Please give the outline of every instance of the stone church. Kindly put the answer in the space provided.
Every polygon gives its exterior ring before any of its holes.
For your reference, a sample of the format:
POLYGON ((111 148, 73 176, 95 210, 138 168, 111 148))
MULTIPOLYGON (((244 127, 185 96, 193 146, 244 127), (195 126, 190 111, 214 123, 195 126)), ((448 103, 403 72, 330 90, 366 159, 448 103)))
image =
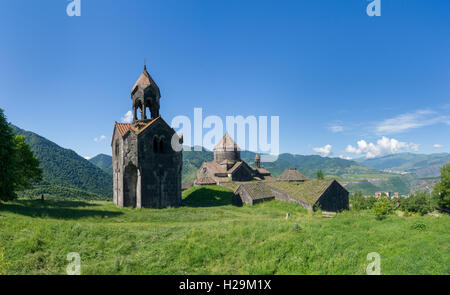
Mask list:
POLYGON ((133 115, 133 123, 115 123, 112 139, 113 175, 114 179, 114 203, 120 207, 151 208, 161 208, 171 206, 180 206, 182 201, 181 194, 182 181, 181 177, 182 163, 182 153, 181 149, 182 139, 164 120, 159 114, 161 94, 159 88, 147 71, 145 66, 144 70, 132 88, 131 92, 133 115), (149 108, 150 116, 146 115, 149 108))
POLYGON ((234 181, 241 181, 262 180, 271 178, 271 173, 260 166, 260 157, 257 153, 255 157, 255 167, 253 168, 249 166, 246 162, 241 159, 240 153, 240 149, 227 132, 214 149, 214 160, 210 162, 204 162, 197 172, 197 178, 195 182, 196 186, 205 185, 211 185, 234 181))

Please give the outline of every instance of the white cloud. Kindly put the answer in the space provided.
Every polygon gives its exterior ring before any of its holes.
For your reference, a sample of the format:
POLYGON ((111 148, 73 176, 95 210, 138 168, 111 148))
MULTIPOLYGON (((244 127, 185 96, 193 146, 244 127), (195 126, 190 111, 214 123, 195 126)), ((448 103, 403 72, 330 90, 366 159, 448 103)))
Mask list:
POLYGON ((121 119, 122 122, 125 123, 131 123, 133 119, 133 116, 132 111, 128 111, 121 119))
POLYGON ((89 160, 93 157, 85 156, 84 159, 89 160))
POLYGON ((319 147, 313 148, 313 150, 321 155, 321 156, 326 157, 332 154, 331 149, 332 151, 332 145, 328 145, 330 144, 327 145, 323 147, 319 147))
POLYGON ((339 158, 342 159, 348 160, 352 160, 352 157, 348 156, 340 155, 339 158))
POLYGON ((443 147, 443 145, 439 144, 434 144, 433 147, 434 148, 438 149, 443 147))
POLYGON ((406 131, 410 129, 418 128, 432 125, 440 123, 444 123, 449 124, 450 120, 448 116, 444 116, 430 110, 419 110, 415 112, 403 114, 383 121, 376 126, 376 130, 378 134, 389 134, 398 133, 406 131))
POLYGON ((333 126, 329 126, 329 129, 334 133, 342 132, 344 129, 344 127, 340 125, 331 125, 333 126))
POLYGON ((106 137, 105 135, 101 135, 100 137, 97 137, 93 139, 94 141, 94 142, 98 143, 103 141, 107 138, 106 137))
POLYGON ((350 145, 347 146, 346 151, 348 153, 360 155, 365 155, 366 158, 373 158, 382 156, 392 154, 409 151, 417 152, 419 148, 419 144, 411 143, 401 142, 393 138, 383 137, 375 143, 368 143, 364 140, 357 141, 357 147, 350 145))

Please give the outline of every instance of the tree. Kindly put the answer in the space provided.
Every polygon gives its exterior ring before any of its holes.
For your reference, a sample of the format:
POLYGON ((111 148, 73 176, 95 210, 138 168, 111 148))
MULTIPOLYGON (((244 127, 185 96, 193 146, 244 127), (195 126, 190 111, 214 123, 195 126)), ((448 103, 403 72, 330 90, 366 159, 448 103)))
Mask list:
POLYGON ((351 195, 350 196, 350 201, 352 209, 357 211, 367 209, 367 206, 365 198, 362 192, 357 192, 351 195))
POLYGON ((16 178, 15 189, 20 190, 31 188, 33 184, 42 181, 42 170, 39 166, 39 160, 34 156, 34 152, 30 148, 25 142, 25 137, 16 135, 14 139, 16 152, 15 155, 16 156, 15 163, 16 178))
POLYGON ((394 206, 390 199, 384 194, 373 204, 372 210, 375 212, 376 218, 380 220, 383 219, 394 211, 394 206))
POLYGON ((7 122, 2 109, 0 109, 0 200, 6 201, 11 200, 15 198, 14 187, 15 177, 13 172, 15 157, 14 158, 15 148, 14 136, 12 131, 7 122))
POLYGON ((434 193, 438 198, 439 202, 439 206, 444 207, 442 208, 450 209, 450 163, 446 163, 441 169, 441 181, 435 185, 433 194, 434 193))
POLYGON ((433 211, 435 208, 435 200, 424 192, 419 192, 414 195, 410 195, 409 197, 400 199, 400 208, 401 210, 410 212, 419 213, 420 215, 424 215, 428 213, 433 211))
POLYGON ((14 136, 12 131, 5 118, 3 111, 0 108, 0 201, 8 201, 16 198, 16 191, 32 187, 33 182, 37 182, 42 180, 42 171, 39 166, 39 162, 30 148, 25 142, 25 138, 20 136, 14 136))
POLYGON ((374 196, 364 196, 362 192, 357 192, 351 195, 350 196, 350 201, 352 209, 357 211, 369 209, 373 209, 372 208, 374 204, 377 200, 374 196))
POLYGON ((317 179, 319 180, 323 180, 324 179, 324 175, 322 171, 323 170, 318 170, 317 173, 317 179))

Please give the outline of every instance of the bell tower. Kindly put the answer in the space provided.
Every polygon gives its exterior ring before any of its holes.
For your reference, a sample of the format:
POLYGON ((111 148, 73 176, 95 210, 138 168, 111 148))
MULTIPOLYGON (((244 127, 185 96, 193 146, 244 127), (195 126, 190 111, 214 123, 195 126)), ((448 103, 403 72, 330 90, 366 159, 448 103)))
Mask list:
POLYGON ((161 96, 159 88, 150 75, 147 71, 145 64, 144 69, 142 73, 132 88, 131 95, 132 100, 133 104, 133 123, 141 122, 145 122, 150 119, 154 119, 159 117, 160 104, 160 100, 161 96), (147 117, 147 109, 149 109, 150 114, 150 118, 147 117), (140 112, 140 117, 138 117, 138 109, 140 112))
POLYGON ((115 204, 120 207, 149 208, 159 208, 180 206, 182 202, 181 188, 182 184, 182 153, 181 148, 175 148, 175 144, 182 144, 182 140, 171 127, 160 115, 160 90, 144 66, 143 71, 132 88, 131 95, 133 106, 133 123, 121 123, 115 122, 111 144, 114 181, 113 199, 115 204))

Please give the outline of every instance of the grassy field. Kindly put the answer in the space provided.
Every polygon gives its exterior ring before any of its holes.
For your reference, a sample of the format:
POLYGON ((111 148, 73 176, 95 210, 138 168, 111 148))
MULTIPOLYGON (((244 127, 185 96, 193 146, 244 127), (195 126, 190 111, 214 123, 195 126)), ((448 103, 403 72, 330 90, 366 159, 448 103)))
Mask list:
POLYGON ((295 204, 273 201, 253 206, 236 207, 231 204, 231 191, 220 187, 194 188, 183 193, 184 207, 157 210, 151 209, 117 209, 111 202, 63 201, 46 201, 44 205, 38 201, 22 200, 0 205, 0 249, 5 246, 5 262, 11 263, 6 270, 6 274, 64 274, 67 264, 66 257, 69 252, 77 252, 82 256, 82 274, 365 274, 367 253, 378 252, 381 256, 381 274, 450 274, 450 217, 413 216, 405 217, 391 216, 379 222, 370 212, 347 212, 339 214, 334 218, 322 218, 320 214, 307 212, 295 204), (285 214, 291 212, 291 217, 286 221, 285 214))

